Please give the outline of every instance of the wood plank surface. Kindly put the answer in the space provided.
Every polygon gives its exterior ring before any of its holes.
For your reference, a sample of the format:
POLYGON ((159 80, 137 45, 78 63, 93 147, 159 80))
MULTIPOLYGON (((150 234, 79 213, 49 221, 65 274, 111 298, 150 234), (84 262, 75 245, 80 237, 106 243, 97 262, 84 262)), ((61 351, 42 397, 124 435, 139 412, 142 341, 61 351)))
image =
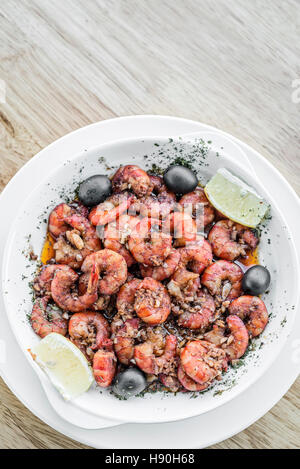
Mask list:
MULTIPOLYGON (((300 195, 300 104, 297 99, 296 79, 300 79, 300 0, 209 0, 2 0, 0 4, 0 84, 6 83, 6 103, 0 104, 0 190, 24 163, 41 149, 56 139, 73 130, 93 122, 117 116, 140 114, 159 114, 177 116, 198 120, 225 130, 251 145, 275 165, 300 195)), ((300 382, 299 378, 286 396, 262 419, 238 435, 215 446, 219 448, 300 448, 300 382)), ((0 448, 84 448, 51 429, 28 411, 1 381, 0 386, 0 448)))

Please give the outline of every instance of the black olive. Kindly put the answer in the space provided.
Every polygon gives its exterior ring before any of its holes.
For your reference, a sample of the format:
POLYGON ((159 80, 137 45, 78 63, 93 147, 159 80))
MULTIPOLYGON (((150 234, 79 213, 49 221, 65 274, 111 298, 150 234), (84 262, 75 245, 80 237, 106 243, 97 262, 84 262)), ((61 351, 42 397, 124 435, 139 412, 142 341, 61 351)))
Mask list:
POLYGON ((185 194, 191 192, 196 188, 198 184, 198 180, 194 172, 188 168, 183 166, 175 165, 169 168, 165 173, 163 178, 166 185, 171 191, 178 195, 185 194))
POLYGON ((116 377, 114 381, 112 389, 115 394, 120 397, 125 398, 129 398, 137 395, 145 389, 147 385, 146 379, 144 374, 137 368, 134 367, 126 369, 125 371, 119 373, 116 377))
POLYGON ((79 199, 85 206, 90 207, 97 205, 105 200, 111 193, 111 181, 107 176, 103 175, 96 175, 87 179, 80 184, 78 194, 79 199))
POLYGON ((271 276, 269 272, 264 266, 257 265, 250 268, 245 272, 242 283, 242 287, 245 293, 251 294, 256 296, 265 292, 268 288, 271 280, 271 276))

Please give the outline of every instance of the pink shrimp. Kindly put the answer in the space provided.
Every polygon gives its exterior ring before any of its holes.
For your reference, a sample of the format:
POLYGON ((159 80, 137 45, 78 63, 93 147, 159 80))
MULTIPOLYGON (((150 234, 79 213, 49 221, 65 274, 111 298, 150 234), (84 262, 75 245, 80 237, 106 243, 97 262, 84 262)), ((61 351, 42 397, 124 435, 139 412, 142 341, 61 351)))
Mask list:
POLYGON ((243 322, 239 317, 234 315, 227 316, 226 322, 229 333, 226 330, 226 325, 215 324, 210 332, 205 334, 205 340, 211 343, 225 351, 230 361, 236 360, 242 357, 245 353, 247 349, 249 342, 249 335, 247 330, 243 322))
POLYGON ((162 265, 164 261, 170 253, 172 246, 172 237, 160 231, 161 221, 159 220, 144 218, 136 226, 129 237, 128 246, 131 253, 133 255, 137 262, 147 265, 156 266, 162 265))
POLYGON ((62 316, 62 312, 54 305, 48 305, 49 297, 43 297, 36 300, 33 307, 30 320, 34 332, 42 338, 53 332, 60 334, 64 336, 66 335, 68 327, 68 321, 62 316))
POLYGON ((242 288, 241 284, 243 276, 243 272, 239 266, 231 262, 223 260, 220 260, 207 267, 204 272, 201 279, 203 285, 207 287, 211 294, 218 297, 220 299, 229 301, 240 296, 242 292, 242 288))
POLYGON ((119 313, 124 317, 132 317, 134 310, 135 296, 137 289, 141 282, 140 279, 133 278, 122 286, 119 291, 117 297, 116 306, 119 313))
POLYGON ((132 319, 129 319, 124 322, 122 326, 118 328, 114 335, 114 348, 118 359, 121 363, 125 365, 129 365, 134 355, 134 343, 138 332, 139 322, 140 321, 136 318, 132 319))
POLYGON ((98 295, 99 272, 97 266, 94 265, 91 271, 89 284, 87 292, 81 296, 75 293, 71 293, 71 291, 78 279, 78 274, 74 271, 67 271, 61 270, 57 271, 51 285, 51 292, 53 300, 55 301, 60 308, 66 311, 77 312, 81 312, 87 310, 91 305, 97 301, 98 295))
POLYGON ((80 268, 84 259, 90 254, 101 249, 101 243, 99 238, 95 229, 85 217, 75 213, 69 217, 65 217, 65 222, 68 226, 73 228, 73 230, 67 230, 64 237, 60 236, 56 243, 54 245, 56 263, 60 264, 65 264, 75 269, 80 268))
POLYGON ((36 293, 40 296, 46 296, 51 297, 51 284, 56 272, 60 270, 63 270, 67 272, 71 272, 73 271, 70 267, 66 265, 53 264, 44 266, 38 276, 34 279, 34 283, 33 287, 36 293))
POLYGON ((202 188, 197 188, 196 190, 185 195, 180 199, 179 204, 183 207, 184 211, 192 212, 190 213, 195 219, 198 230, 202 230, 208 225, 214 221, 215 215, 215 211, 213 207, 209 202, 202 188))
POLYGON ((90 311, 87 311, 83 313, 77 313, 72 316, 69 322, 69 327, 68 327, 70 338, 75 345, 89 358, 93 357, 93 353, 107 343, 107 339, 109 339, 110 333, 110 327, 108 322, 101 314, 90 311))
POLYGON ((116 372, 117 359, 114 353, 111 348, 107 346, 105 349, 99 349, 95 354, 93 358, 93 371, 95 379, 97 383, 100 387, 105 388, 110 386, 115 376, 116 372))
POLYGON ((195 381, 186 374, 182 366, 180 365, 179 364, 178 371, 178 379, 181 384, 186 390, 194 392, 203 391, 209 386, 209 383, 204 384, 200 384, 195 381))
POLYGON ((176 358, 177 344, 177 339, 175 335, 170 335, 166 337, 165 345, 165 349, 163 355, 156 357, 153 352, 153 346, 151 342, 145 342, 139 345, 135 346, 134 353, 134 358, 137 365, 141 370, 148 374, 157 375, 161 373, 168 375, 174 364, 176 358))
POLYGON ((201 340, 196 340, 188 343, 181 352, 180 360, 181 358, 181 364, 185 373, 191 378, 199 384, 202 385, 210 384, 215 379, 220 379, 223 371, 227 369, 227 361, 225 352, 209 342, 201 340))
POLYGON ((111 196, 104 202, 93 208, 90 213, 89 218, 90 222, 95 226, 104 226, 109 223, 114 222, 118 219, 120 215, 124 214, 128 209, 134 200, 134 196, 130 194, 126 193, 120 194, 114 194, 111 196))
POLYGON ((244 321, 248 319, 246 326, 248 332, 251 337, 256 337, 260 335, 264 330, 268 323, 269 318, 267 309, 264 303, 260 298, 255 296, 246 295, 240 297, 236 299, 230 304, 229 309, 229 313, 237 316, 244 321))
MULTIPOLYGON (((98 311, 103 311, 107 309, 109 305, 111 300, 111 296, 109 295, 105 295, 99 294, 97 301, 92 305, 89 307, 91 310, 98 311)), ((87 272, 81 275, 79 279, 78 286, 78 292, 80 296, 86 294, 88 287, 90 278, 90 274, 91 273, 87 272)))
POLYGON ((105 248, 109 249, 118 253, 123 256, 126 262, 128 267, 137 262, 127 248, 128 239, 136 225, 141 220, 137 217, 126 215, 121 215, 117 221, 108 224, 105 228, 103 235, 103 241, 105 248))
POLYGON ((167 217, 177 206, 176 198, 175 194, 168 190, 163 181, 163 179, 157 176, 150 176, 151 183, 153 188, 152 191, 156 194, 147 196, 137 200, 137 201, 131 208, 140 213, 142 217, 156 218, 158 219, 162 218, 163 219, 167 217))
POLYGON ((152 190, 152 186, 150 178, 148 174, 143 170, 139 167, 134 165, 127 165, 125 166, 121 166, 115 174, 112 180, 112 186, 114 192, 121 192, 125 190, 130 189, 139 197, 143 197, 151 194, 152 190))
POLYGON ((190 215, 186 213, 174 212, 167 217, 164 221, 163 228, 164 233, 173 233, 175 240, 174 246, 176 247, 185 246, 189 243, 193 243, 197 241, 197 227, 195 222, 190 215))
POLYGON ((180 252, 175 249, 171 249, 170 253, 164 260, 162 266, 146 266, 142 264, 140 266, 140 270, 143 277, 151 277, 158 281, 164 280, 170 277, 175 271, 178 266, 180 259, 180 252))
POLYGON ((236 259, 240 256, 246 257, 246 251, 250 249, 255 249, 259 241, 253 231, 248 228, 233 222, 230 220, 221 220, 215 224, 209 233, 208 238, 212 246, 214 254, 218 257, 225 260, 232 261, 236 259))
POLYGON ((213 297, 203 290, 199 289, 196 296, 192 300, 188 301, 172 301, 172 311, 175 316, 178 316, 178 324, 182 327, 188 328, 193 330, 196 329, 200 329, 205 330, 211 325, 215 318, 215 303, 213 297))
POLYGON ((75 213, 77 213, 82 216, 86 218, 88 215, 88 209, 79 202, 74 202, 70 204, 62 203, 55 207, 52 211, 49 217, 49 222, 48 227, 49 231, 54 238, 58 238, 61 235, 68 231, 69 227, 65 219, 71 216, 75 213))
POLYGON ((94 265, 97 265, 99 272, 105 274, 99 283, 99 292, 103 295, 111 295, 117 293, 120 287, 126 282, 127 276, 127 265, 125 259, 119 254, 108 249, 104 249, 86 257, 81 268, 83 272, 90 272, 94 265))
POLYGON ((135 294, 135 298, 134 309, 139 318, 149 325, 156 325, 165 322, 171 311, 171 301, 166 289, 161 283, 151 278, 146 277, 139 285, 135 294))

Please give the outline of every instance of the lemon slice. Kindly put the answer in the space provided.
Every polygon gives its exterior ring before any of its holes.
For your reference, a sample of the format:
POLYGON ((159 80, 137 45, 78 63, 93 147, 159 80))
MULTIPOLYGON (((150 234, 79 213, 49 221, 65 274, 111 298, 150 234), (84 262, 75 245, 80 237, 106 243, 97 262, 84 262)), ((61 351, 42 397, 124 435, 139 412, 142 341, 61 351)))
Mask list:
POLYGON ((88 361, 79 349, 70 341, 60 334, 55 333, 51 333, 39 342, 30 352, 36 362, 45 372, 48 376, 51 382, 62 395, 64 399, 69 400, 82 394, 88 390, 94 380, 92 371, 88 361))
POLYGON ((214 207, 224 215, 233 221, 252 228, 256 227, 268 213, 270 207, 258 193, 250 186, 224 168, 220 168, 217 172, 207 184, 204 190, 209 200, 214 207))

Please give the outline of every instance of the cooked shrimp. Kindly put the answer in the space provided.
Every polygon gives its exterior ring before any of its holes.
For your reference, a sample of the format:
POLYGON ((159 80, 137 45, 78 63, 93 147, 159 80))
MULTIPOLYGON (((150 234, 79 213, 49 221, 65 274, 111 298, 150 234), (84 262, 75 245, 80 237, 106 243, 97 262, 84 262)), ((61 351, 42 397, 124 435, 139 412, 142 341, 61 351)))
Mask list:
POLYGON ((114 194, 111 196, 104 202, 93 208, 90 213, 89 218, 90 222, 95 226, 104 226, 109 223, 116 221, 120 215, 124 214, 128 209, 134 200, 134 196, 128 193, 124 193, 120 194, 114 194))
POLYGON ((249 343, 249 335, 247 330, 242 320, 238 316, 230 315, 226 320, 227 325, 231 333, 232 340, 233 341, 226 346, 225 350, 230 359, 234 360, 238 359, 242 357, 246 351, 249 343))
POLYGON ((213 297, 203 290, 199 289, 196 296, 192 300, 172 301, 172 311, 175 316, 178 316, 178 325, 187 328, 194 330, 195 329, 200 329, 205 330, 211 325, 215 318, 215 303, 213 297))
POLYGON ((210 384, 215 378, 220 379, 223 371, 227 369, 227 361, 225 352, 209 342, 201 340, 196 340, 188 343, 181 352, 180 360, 181 358, 181 364, 185 373, 200 385, 210 384))
POLYGON ((195 219, 198 230, 202 231, 208 225, 214 221, 215 215, 215 211, 213 207, 209 202, 202 188, 197 188, 196 190, 185 195, 180 199, 179 204, 183 207, 184 211, 190 213, 195 219))
POLYGON ((34 283, 33 287, 36 293, 40 296, 46 296, 51 297, 51 284, 56 272, 59 270, 63 270, 69 272, 73 271, 69 266, 63 265, 54 264, 52 265, 48 265, 44 266, 38 276, 34 279, 34 283))
POLYGON ((177 206, 176 198, 175 194, 169 191, 165 185, 162 178, 155 176, 150 176, 151 183, 153 188, 154 195, 149 195, 137 200, 135 204, 130 208, 133 209, 143 217, 162 219, 166 218, 177 206))
POLYGON ((139 279, 134 278, 126 283, 121 287, 117 296, 116 306, 119 313, 124 317, 131 317, 134 311, 135 295, 138 287, 142 281, 139 279))
POLYGON ((110 386, 114 378, 116 371, 117 360, 113 350, 101 349, 96 352, 93 358, 93 370, 94 376, 96 381, 99 386, 105 388, 110 386))
MULTIPOLYGON (((109 305, 111 300, 111 296, 109 295, 105 295, 99 294, 97 301, 91 306, 90 307, 91 310, 98 311, 103 311, 107 309, 109 305)), ((86 294, 88 288, 90 277, 90 273, 88 272, 83 274, 82 274, 79 279, 78 286, 78 292, 80 296, 86 294)))
POLYGON ((68 226, 73 228, 73 230, 67 230, 64 237, 61 236, 54 245, 56 263, 65 264, 75 269, 80 268, 84 259, 90 254, 101 249, 101 243, 95 228, 90 223, 86 218, 78 214, 74 214, 68 217, 65 217, 65 222, 68 226))
POLYGON ((137 224, 141 220, 137 217, 126 215, 121 215, 117 221, 110 223, 105 227, 103 235, 103 241, 105 248, 109 249, 118 253, 123 256, 126 262, 128 267, 137 262, 127 248, 127 243, 130 235, 137 224))
POLYGON ((110 334, 110 329, 108 321, 99 313, 87 311, 83 313, 77 313, 72 316, 69 322, 69 332, 70 338, 75 345, 86 354, 88 358, 92 357, 94 352, 106 344, 110 334))
POLYGON ((234 315, 227 316, 226 322, 228 330, 226 330, 226 325, 215 324, 210 332, 205 334, 205 340, 211 343, 225 351, 230 361, 236 360, 243 356, 247 349, 249 342, 249 335, 247 330, 243 322, 239 317, 234 315))
POLYGON ((51 291, 52 297, 59 307, 66 311, 77 312, 81 312, 87 310, 91 305, 97 301, 98 295, 98 290, 99 274, 97 266, 94 265, 91 271, 89 284, 87 292, 84 295, 80 296, 76 293, 72 293, 71 291, 78 279, 78 274, 74 271, 67 271, 61 270, 57 271, 51 285, 51 291))
POLYGON ((164 260, 162 265, 154 267, 155 266, 144 266, 142 263, 140 266, 140 270, 143 277, 151 277, 158 281, 164 280, 170 277, 175 271, 178 266, 180 259, 180 252, 175 249, 171 249, 170 253, 164 260))
POLYGON ((134 343, 137 336, 139 324, 139 319, 135 318, 133 319, 129 319, 124 322, 122 326, 118 328, 114 335, 114 340, 113 340, 115 352, 119 361, 125 365, 129 365, 134 355, 134 343))
POLYGON ((198 242, 188 246, 188 247, 178 249, 180 256, 180 260, 177 268, 172 277, 171 281, 168 285, 169 292, 174 296, 182 299, 183 297, 187 298, 192 297, 196 294, 200 284, 200 279, 199 274, 203 271, 205 267, 211 264, 212 260, 212 252, 209 243, 200 236, 198 242))
POLYGON ((173 367, 176 359, 177 345, 177 339, 175 335, 170 335, 166 337, 165 345, 165 349, 163 355, 156 357, 153 351, 153 346, 151 342, 145 342, 139 345, 135 346, 134 353, 134 358, 137 365, 141 370, 148 374, 157 375, 161 373, 168 375, 170 371, 173 367))
POLYGON ((127 264, 123 257, 117 253, 108 249, 104 249, 86 257, 81 268, 83 272, 90 272, 94 265, 97 265, 100 274, 101 273, 105 275, 99 282, 99 292, 103 295, 110 295, 115 294, 119 290, 120 286, 124 284, 127 278, 127 264))
POLYGON ((229 313, 237 316, 244 321, 248 320, 246 323, 246 327, 251 337, 256 337, 260 335, 264 330, 268 323, 268 312, 266 307, 264 303, 260 298, 255 296, 246 295, 240 297, 236 299, 230 304, 229 309, 229 313))
POLYGON ((161 283, 151 278, 145 278, 139 285, 136 292, 135 297, 134 309, 139 318, 148 324, 155 325, 165 322, 171 311, 171 301, 166 289, 161 283))
POLYGON ((233 222, 230 220, 221 220, 215 224, 209 233, 208 238, 211 244, 214 254, 218 257, 225 260, 232 261, 236 259, 240 256, 246 257, 246 251, 250 249, 255 249, 259 240, 252 230, 248 228, 233 222))
POLYGON ((54 305, 48 305, 49 297, 44 297, 36 300, 33 307, 30 320, 32 327, 36 334, 43 338, 49 334, 53 332, 60 334, 64 336, 66 335, 68 328, 68 321, 62 316, 62 312, 54 305))
POLYGON ((207 267, 204 272, 201 280, 203 285, 207 287, 211 294, 216 296, 220 299, 229 301, 240 296, 242 292, 241 284, 243 276, 243 272, 239 266, 231 262, 223 260, 220 260, 207 267))
POLYGON ((181 388, 180 383, 176 376, 173 376, 165 374, 159 374, 159 379, 164 386, 170 391, 176 393, 181 388))
POLYGON ((87 208, 83 206, 80 202, 74 202, 70 204, 62 203, 55 207, 51 213, 49 217, 49 222, 48 227, 49 231, 54 238, 58 238, 61 235, 68 231, 69 227, 65 220, 67 216, 68 217, 76 213, 86 218, 88 214, 87 208))
POLYGON ((179 364, 178 371, 178 379, 181 384, 186 390, 196 392, 206 390, 210 383, 202 384, 200 384, 195 381, 186 374, 182 366, 180 365, 179 364))
POLYGON ((143 218, 136 226, 129 237, 128 246, 131 253, 133 255, 137 262, 147 265, 154 266, 160 266, 169 255, 172 247, 172 237, 160 231, 161 221, 153 219, 143 218))
POLYGON ((178 212, 174 212, 167 217, 164 221, 163 226, 163 231, 166 233, 172 233, 175 240, 174 246, 176 247, 185 246, 189 243, 193 243, 197 241, 197 227, 195 222, 189 214, 185 213, 178 212))
POLYGON ((143 170, 137 166, 133 165, 127 165, 125 166, 121 166, 115 174, 112 180, 112 186, 114 192, 121 192, 125 190, 130 189, 139 197, 143 197, 151 194, 152 190, 152 186, 150 178, 148 174, 143 170))

